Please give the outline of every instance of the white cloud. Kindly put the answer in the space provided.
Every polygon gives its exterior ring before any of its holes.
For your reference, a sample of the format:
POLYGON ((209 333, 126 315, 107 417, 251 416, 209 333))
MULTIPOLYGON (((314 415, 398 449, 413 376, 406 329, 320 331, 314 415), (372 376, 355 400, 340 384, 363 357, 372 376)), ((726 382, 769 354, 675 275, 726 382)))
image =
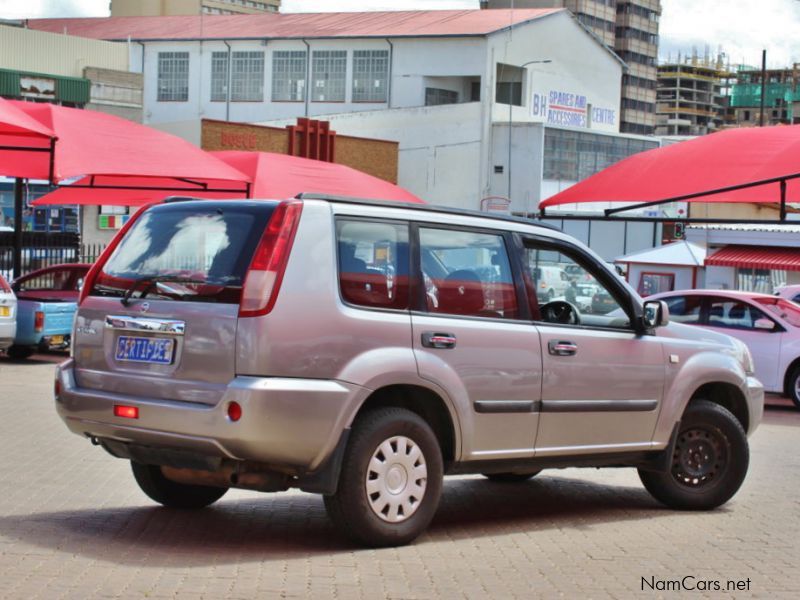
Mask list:
POLYGON ((739 64, 761 65, 761 50, 766 48, 768 66, 785 67, 800 59, 800 45, 797 40, 797 35, 800 30, 800 0, 708 0, 662 0, 663 9, 660 25, 660 57, 665 60, 670 53, 674 61, 679 51, 683 56, 691 55, 694 46, 702 57, 708 45, 710 55, 715 56, 720 46, 732 65, 739 64))
POLYGON ((81 17, 109 16, 109 0, 0 0, 0 18, 13 19, 36 18, 81 17))

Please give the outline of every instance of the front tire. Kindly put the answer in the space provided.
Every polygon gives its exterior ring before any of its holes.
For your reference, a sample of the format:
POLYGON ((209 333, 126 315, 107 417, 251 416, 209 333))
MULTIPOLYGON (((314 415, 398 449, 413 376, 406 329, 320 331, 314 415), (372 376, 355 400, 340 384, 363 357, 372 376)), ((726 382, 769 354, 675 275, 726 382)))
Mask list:
POLYGON ((227 492, 229 488, 223 488, 199 485, 184 484, 172 481, 164 476, 159 465, 145 465, 131 460, 132 470, 137 483, 143 492, 154 501, 171 508, 188 509, 198 509, 203 508, 217 501, 227 492))
POLYGON ((787 392, 788 397, 792 400, 795 406, 800 410, 800 366, 796 366, 792 371, 788 379, 787 392))
POLYGON ((324 498, 326 510, 334 523, 343 533, 360 544, 376 547, 404 545, 412 541, 426 529, 435 514, 441 494, 443 479, 443 462, 438 440, 430 427, 420 416, 406 409, 390 407, 367 412, 356 421, 344 455, 337 493, 324 498))
POLYGON ((659 501, 672 508, 686 510, 710 510, 727 502, 739 489, 747 473, 749 462, 749 448, 745 431, 734 415, 724 407, 706 400, 691 402, 683 415, 669 473, 639 470, 639 476, 646 489, 659 501))

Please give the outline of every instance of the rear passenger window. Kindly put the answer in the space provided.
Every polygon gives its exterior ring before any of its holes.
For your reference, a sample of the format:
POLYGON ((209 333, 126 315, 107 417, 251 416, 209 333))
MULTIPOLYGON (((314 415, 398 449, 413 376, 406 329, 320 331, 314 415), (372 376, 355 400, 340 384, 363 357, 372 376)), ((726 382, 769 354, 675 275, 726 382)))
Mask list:
POLYGON ((708 325, 714 327, 738 329, 754 329, 754 324, 756 320, 767 317, 764 313, 758 309, 744 302, 721 298, 712 298, 709 300, 708 317, 708 325))
POLYGON ((367 307, 398 309, 404 310, 408 308, 409 286, 408 267, 409 263, 408 246, 408 225, 399 223, 341 219, 336 222, 337 234, 339 276, 342 297, 346 302, 367 307))
POLYGON ((518 318, 516 294, 503 236, 443 229, 420 228, 421 269, 424 281, 427 310, 432 313, 501 318, 518 318))

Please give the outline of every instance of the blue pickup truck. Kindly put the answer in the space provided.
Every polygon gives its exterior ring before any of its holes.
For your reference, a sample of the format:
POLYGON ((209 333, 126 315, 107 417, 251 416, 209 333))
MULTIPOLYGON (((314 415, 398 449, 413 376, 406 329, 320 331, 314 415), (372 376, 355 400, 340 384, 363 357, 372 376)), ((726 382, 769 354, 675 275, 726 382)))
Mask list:
POLYGON ((6 350, 10 358, 21 359, 27 358, 37 351, 53 349, 63 349, 69 346, 74 315, 76 310, 80 286, 91 265, 83 263, 57 265, 38 270, 19 278, 12 283, 12 287, 17 297, 17 330, 13 345, 6 350))

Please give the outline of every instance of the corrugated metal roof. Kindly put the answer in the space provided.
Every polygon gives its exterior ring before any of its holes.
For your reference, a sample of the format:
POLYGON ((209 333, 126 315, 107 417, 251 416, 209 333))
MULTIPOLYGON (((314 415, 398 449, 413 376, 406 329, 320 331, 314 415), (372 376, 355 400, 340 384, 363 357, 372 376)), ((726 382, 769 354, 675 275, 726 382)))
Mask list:
POLYGON ((390 12, 300 13, 283 14, 183 16, 35 19, 26 22, 31 29, 104 40, 157 40, 279 38, 396 37, 481 36, 560 12, 565 9, 524 9, 506 10, 491 10, 396 11, 390 12))
POLYGON ((702 266, 707 252, 706 248, 691 243, 684 240, 667 244, 659 247, 644 250, 626 255, 615 259, 615 262, 623 263, 654 264, 682 266, 702 266))
POLYGON ((768 224, 748 223, 746 224, 697 224, 688 226, 689 229, 697 230, 722 231, 766 232, 785 233, 800 233, 800 223, 795 225, 789 224, 768 224))
POLYGON ((800 249, 792 248, 767 248, 748 246, 726 246, 705 259, 705 266, 724 266, 744 268, 789 270, 794 271, 800 271, 800 249))

